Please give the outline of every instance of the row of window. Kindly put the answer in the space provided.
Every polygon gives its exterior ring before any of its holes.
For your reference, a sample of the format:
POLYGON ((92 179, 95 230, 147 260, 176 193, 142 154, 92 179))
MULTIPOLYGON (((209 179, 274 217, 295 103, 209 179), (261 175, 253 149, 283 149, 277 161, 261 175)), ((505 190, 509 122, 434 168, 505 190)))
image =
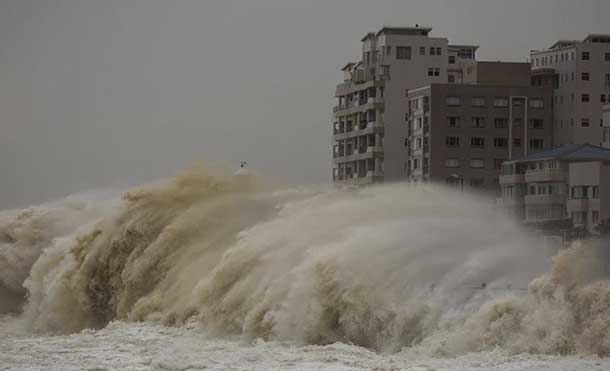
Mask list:
MULTIPOLYGON (((486 117, 471 117, 471 128, 486 128, 486 117)), ((457 116, 447 116, 447 124, 449 128, 457 128, 461 127, 461 117, 457 116)), ((497 129, 504 129, 508 128, 509 118, 494 118, 494 127, 497 129)), ((529 129, 544 129, 544 120, 536 118, 529 120, 529 129)), ((513 127, 519 127, 522 125, 523 119, 519 118, 513 118, 513 127)))
MULTIPOLYGON (((583 225, 587 224, 587 213, 588 212, 585 211, 581 212, 572 212, 572 220, 574 225, 583 225)), ((595 210, 591 211, 591 216, 590 220, 592 225, 595 225, 599 223, 599 211, 595 210)))
MULTIPOLYGON (((408 46, 395 46, 396 52, 396 59, 403 60, 412 60, 412 47, 408 46)), ((442 47, 431 47, 428 49, 423 46, 419 48, 419 56, 425 56, 427 49, 430 56, 442 56, 442 47)), ((389 57, 392 53, 392 46, 385 46, 385 54, 389 57)))
MULTIPOLYGON (((604 104, 609 103, 610 103, 610 95, 602 94, 600 94, 600 103, 604 104)), ((589 103, 591 101, 591 97, 589 93, 585 93, 581 95, 581 102, 585 103, 589 103)), ((554 97, 555 103, 556 105, 560 105, 564 104, 564 96, 562 95, 557 95, 554 97)), ((575 95, 573 92, 571 95, 571 99, 572 105, 575 101, 575 95)))
MULTIPOLYGON (((461 141, 459 136, 446 136, 446 147, 451 148, 457 148, 461 147, 461 141)), ((485 148, 485 137, 470 137, 470 147, 480 149, 485 148)), ((529 149, 542 149, 544 146, 544 140, 542 139, 534 138, 529 140, 529 149)), ((494 138, 494 147, 499 149, 503 149, 507 148, 508 144, 508 138, 494 138)), ((521 147, 521 138, 513 138, 513 147, 521 147)))
MULTIPOLYGON (((469 168, 485 169, 486 165, 485 159, 481 158, 473 158, 469 160, 469 168)), ((445 161, 445 167, 450 168, 459 168, 461 165, 460 159, 456 158, 447 158, 445 161)), ((507 159, 493 159, 493 168, 496 170, 500 170, 502 167, 502 163, 507 159)))
MULTIPOLYGON (((496 97, 493 101, 493 107, 508 107, 510 101, 508 97, 496 97)), ((461 97, 455 96, 447 96, 446 99, 446 106, 461 106, 462 102, 461 97)), ((532 98, 528 100, 529 104, 529 108, 544 108, 544 98, 532 98)), ((471 107, 486 107, 486 97, 472 97, 471 100, 471 107)), ((518 107, 522 106, 522 100, 517 100, 513 100, 513 106, 518 107)))
MULTIPOLYGON (((588 118, 582 118, 580 124, 581 127, 590 127, 591 125, 590 119, 588 118)), ((564 128, 564 121, 560 119, 559 124, 558 126, 556 121, 556 126, 557 126, 560 128, 564 128)), ((570 127, 574 127, 574 118, 570 119, 570 127)), ((602 126, 602 124, 600 121, 600 126, 602 126)))
MULTIPOLYGON (((564 53, 534 58, 531 63, 536 67, 540 66, 544 66, 552 64, 564 63, 570 60, 575 60, 575 52, 572 51, 571 53, 566 52, 564 53)), ((584 50, 581 54, 581 61, 589 61, 591 58, 591 53, 584 50)), ((605 52, 603 57, 605 62, 610 62, 610 53, 605 52)))
POLYGON ((570 195, 572 199, 588 199, 590 198, 595 199, 599 199, 599 186, 595 185, 596 186, 582 185, 580 186, 575 186, 571 187, 571 191, 570 195))

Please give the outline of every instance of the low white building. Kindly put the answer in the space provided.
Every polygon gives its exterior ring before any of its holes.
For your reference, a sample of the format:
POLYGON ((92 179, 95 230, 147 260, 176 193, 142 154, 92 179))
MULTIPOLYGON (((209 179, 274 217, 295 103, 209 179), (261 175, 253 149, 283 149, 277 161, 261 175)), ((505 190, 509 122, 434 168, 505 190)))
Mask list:
POLYGON ((501 206, 510 214, 527 223, 540 223, 556 221, 564 221, 574 227, 583 227, 593 233, 598 224, 610 218, 610 149, 586 144, 581 145, 569 145, 537 153, 519 160, 507 161, 503 165, 500 183, 502 191, 501 206))

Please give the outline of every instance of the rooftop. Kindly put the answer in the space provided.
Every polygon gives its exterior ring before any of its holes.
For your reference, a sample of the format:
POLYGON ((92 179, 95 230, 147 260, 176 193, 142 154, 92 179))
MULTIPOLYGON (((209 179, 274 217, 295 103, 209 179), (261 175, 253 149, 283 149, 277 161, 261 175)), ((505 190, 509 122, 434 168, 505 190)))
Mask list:
POLYGON ((476 45, 465 45, 451 44, 447 46, 449 47, 447 48, 454 49, 471 49, 478 50, 480 46, 476 45))
POLYGON ((520 162, 528 162, 546 160, 559 160, 579 162, 580 161, 610 161, 610 149, 596 146, 587 143, 585 144, 573 144, 539 152, 521 159, 509 161, 509 163, 520 162))
MULTIPOLYGON (((418 25, 411 27, 399 27, 383 26, 374 36, 379 36, 383 34, 388 35, 413 35, 428 36, 432 29, 431 27, 424 27, 418 25)), ((368 33, 363 39, 363 41, 367 39, 373 33, 368 33)))

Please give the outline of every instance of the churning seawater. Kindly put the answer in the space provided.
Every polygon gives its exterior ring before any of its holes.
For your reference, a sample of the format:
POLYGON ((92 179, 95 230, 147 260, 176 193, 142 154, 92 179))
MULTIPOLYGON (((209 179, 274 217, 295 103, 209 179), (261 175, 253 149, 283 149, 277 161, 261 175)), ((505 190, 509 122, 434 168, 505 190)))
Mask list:
POLYGON ((490 201, 440 187, 399 184, 352 190, 271 187, 249 177, 213 176, 193 170, 170 181, 127 192, 120 200, 107 194, 84 194, 36 207, 0 212, 0 312, 5 314, 1 322, 0 368, 15 369, 129 368, 136 369, 223 369, 232 365, 239 369, 487 369, 609 369, 609 362, 596 356, 610 356, 610 269, 607 242, 579 243, 559 252, 551 250, 509 218, 497 213, 490 201))

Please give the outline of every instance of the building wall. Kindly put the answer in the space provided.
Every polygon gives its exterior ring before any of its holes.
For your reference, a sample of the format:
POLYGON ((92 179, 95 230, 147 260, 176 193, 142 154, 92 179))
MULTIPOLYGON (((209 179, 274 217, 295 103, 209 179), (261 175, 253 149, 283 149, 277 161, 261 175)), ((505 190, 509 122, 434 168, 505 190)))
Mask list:
POLYGON ((412 50, 412 60, 398 60, 394 58, 384 60, 384 64, 390 65, 390 79, 386 83, 384 122, 385 128, 384 151, 384 182, 403 180, 405 176, 403 164, 407 154, 403 139, 407 136, 406 116, 408 108, 407 90, 433 83, 446 83, 448 59, 447 52, 447 39, 441 38, 432 38, 417 36, 391 35, 385 36, 381 35, 378 45, 405 46, 410 46, 412 50), (430 47, 441 48, 441 55, 430 56, 430 47), (428 68, 439 68, 439 76, 428 76, 428 68), (420 47, 425 48, 425 55, 420 55, 420 47))
POLYGON ((477 62, 476 76, 474 77, 477 84, 490 85, 523 86, 530 86, 531 82, 530 74, 531 70, 530 63, 501 62, 492 62, 484 61, 482 62, 477 62))
POLYGON ((610 44, 585 42, 577 42, 572 45, 553 49, 532 52, 532 69, 554 68, 559 77, 559 86, 555 91, 555 145, 560 146, 566 144, 580 144, 589 143, 595 145, 602 145, 601 112, 601 97, 603 93, 607 98, 610 93, 610 84, 606 82, 610 75, 610 61, 606 61, 605 53, 610 53, 610 44), (582 102, 583 94, 589 94, 589 102, 582 102), (589 60, 583 60, 583 52, 589 53, 589 60), (583 80, 583 73, 589 73, 589 81, 583 80), (583 124, 583 120, 588 120, 588 126, 583 124))
POLYGON ((609 103, 605 105, 604 104, 602 111, 602 146, 607 147, 605 148, 610 148, 610 103, 609 103))
MULTIPOLYGON (((541 150, 552 148, 552 118, 551 89, 545 88, 472 85, 434 84, 427 88, 415 90, 409 95, 412 100, 426 95, 430 97, 430 128, 429 181, 445 183, 451 177, 456 175, 462 178, 465 186, 476 185, 495 193, 499 191, 498 180, 501 162, 509 159, 509 128, 496 128, 495 118, 509 120, 509 107, 494 107, 495 98, 507 98, 511 96, 527 96, 531 98, 541 98, 544 102, 544 108, 528 108, 528 120, 542 120, 544 126, 540 129, 534 129, 524 122, 518 127, 513 128, 513 137, 521 141, 520 147, 513 148, 512 158, 524 157, 530 139, 540 139, 544 141, 541 150), (474 137, 484 137, 484 148, 473 148, 470 140, 474 137), (459 137, 460 144, 458 148, 447 147, 447 137, 459 137), (485 128, 473 128, 473 117, 484 118, 485 128), (461 104, 455 107, 447 105, 447 97, 460 97, 461 104), (485 98, 485 107, 472 107, 472 98, 485 98), (460 125, 456 128, 449 128, 449 117, 459 117, 460 125), (456 159, 460 162, 458 167, 447 167, 447 159, 456 159), (506 139, 505 148, 497 148, 494 141, 502 138, 506 139), (483 160, 484 168, 475 168, 471 160, 483 160), (481 178, 484 184, 477 185, 481 178), (527 136, 528 143, 524 143, 527 136)), ((525 120, 525 106, 514 107, 514 120, 525 120)), ((410 137, 412 144, 419 134, 415 134, 410 137)), ((414 172, 414 178, 419 179, 419 172, 414 172)), ((529 153, 533 153, 537 149, 528 149, 529 153)), ((420 154, 415 153, 410 162, 420 154)), ((413 121, 418 118, 414 114, 413 121)))

